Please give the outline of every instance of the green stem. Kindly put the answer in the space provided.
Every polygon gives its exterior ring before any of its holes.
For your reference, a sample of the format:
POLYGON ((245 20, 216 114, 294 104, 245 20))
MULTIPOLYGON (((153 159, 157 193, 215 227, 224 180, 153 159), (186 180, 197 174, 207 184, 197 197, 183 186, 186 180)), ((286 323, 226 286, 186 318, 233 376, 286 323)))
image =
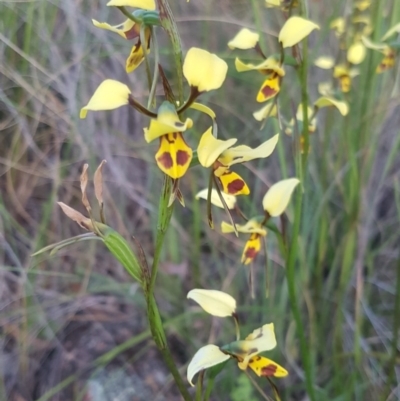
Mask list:
POLYGON ((162 192, 159 205, 156 238, 156 242, 152 266, 150 282, 147 290, 149 294, 153 294, 157 275, 158 271, 161 253, 165 237, 166 232, 168 228, 172 215, 173 211, 173 204, 170 208, 168 206, 172 183, 170 178, 165 175, 164 180, 162 192))
POLYGON ((191 401, 191 397, 176 366, 167 343, 166 337, 158 306, 154 297, 154 289, 156 281, 162 249, 166 233, 172 216, 173 206, 168 207, 169 198, 171 191, 171 179, 165 175, 162 193, 159 204, 156 241, 152 266, 151 276, 145 288, 147 305, 147 316, 149 323, 152 336, 157 346, 160 351, 167 366, 171 373, 182 396, 185 401, 191 401))
POLYGON ((152 105, 155 107, 155 92, 157 84, 159 72, 158 63, 159 65, 159 53, 158 42, 155 30, 154 28, 151 28, 152 32, 151 33, 153 44, 155 57, 154 62, 154 69, 153 74, 152 85, 150 90, 148 102, 147 107, 149 110, 152 105))
POLYGON ((118 6, 117 8, 129 19, 133 21, 138 24, 141 24, 142 22, 141 20, 137 18, 124 7, 122 6, 118 6))
MULTIPOLYGON (((306 377, 306 389, 311 401, 316 401, 316 397, 314 391, 311 358, 302 322, 300 307, 300 301, 297 294, 296 287, 297 280, 296 275, 296 263, 298 256, 298 239, 300 230, 302 211, 303 194, 301 190, 297 190, 295 204, 295 216, 293 226, 292 239, 290 244, 286 262, 286 273, 290 303, 296 326, 300 342, 300 349, 306 377)), ((304 186, 304 176, 306 169, 309 143, 308 120, 308 103, 307 80, 307 54, 308 48, 307 39, 303 41, 303 59, 300 72, 301 88, 301 98, 303 114, 303 133, 305 146, 304 151, 301 157, 301 162, 298 166, 299 174, 299 178, 304 186)))
POLYGON ((147 315, 150 326, 150 330, 153 338, 158 348, 161 353, 165 363, 171 373, 182 396, 185 401, 192 401, 192 397, 190 395, 178 369, 173 359, 171 352, 167 343, 165 332, 157 304, 153 294, 147 293, 147 315))
MULTIPOLYGON (((140 27, 140 33, 139 35, 145 61, 145 67, 149 90, 150 91, 152 86, 153 86, 152 78, 150 65, 148 53, 148 42, 146 39, 145 30, 148 29, 143 23, 140 27)), ((155 69, 158 70, 158 68, 155 69)))
POLYGON ((304 148, 302 156, 302 171, 304 175, 308 157, 309 151, 309 129, 308 106, 308 90, 307 86, 308 78, 308 44, 307 40, 303 40, 303 58, 300 72, 301 88, 302 109, 303 117, 303 128, 302 133, 304 140, 304 148))
POLYGON ((171 10, 169 4, 167 0, 157 0, 158 9, 159 9, 161 25, 164 29, 168 35, 170 39, 172 44, 175 64, 177 73, 178 83, 178 98, 181 105, 184 99, 183 86, 183 74, 182 51, 182 46, 176 23, 171 10))

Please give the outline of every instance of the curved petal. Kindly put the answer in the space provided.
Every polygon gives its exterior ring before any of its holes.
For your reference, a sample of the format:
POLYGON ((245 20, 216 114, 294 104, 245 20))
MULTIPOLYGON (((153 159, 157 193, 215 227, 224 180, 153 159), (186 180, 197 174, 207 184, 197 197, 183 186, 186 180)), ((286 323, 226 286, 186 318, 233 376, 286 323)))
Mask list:
POLYGON ((212 133, 212 127, 210 127, 202 136, 199 143, 197 151, 200 164, 204 167, 210 167, 218 158, 225 150, 229 148, 236 143, 237 139, 233 138, 226 140, 220 140, 214 137, 212 133))
POLYGON ((113 110, 129 103, 129 96, 131 92, 127 85, 115 80, 107 79, 100 84, 86 106, 83 107, 80 112, 80 118, 85 118, 88 111, 113 110))
POLYGON ((221 163, 227 166, 231 166, 235 164, 242 163, 256 159, 261 158, 265 158, 271 155, 275 148, 279 138, 279 133, 274 136, 257 147, 255 149, 245 145, 241 145, 225 150, 219 159, 221 163))
POLYGON ((316 107, 320 108, 332 106, 336 107, 343 116, 347 115, 349 108, 348 104, 344 101, 340 101, 328 96, 323 96, 318 99, 317 100, 314 104, 316 107))
POLYGON ((335 62, 333 57, 329 56, 320 56, 322 57, 318 57, 314 62, 315 63, 313 64, 322 69, 331 69, 334 65, 335 62))
MULTIPOLYGON (((125 39, 133 39, 132 34, 135 29, 135 22, 129 19, 120 24, 116 25, 113 26, 105 22, 100 22, 96 20, 92 19, 92 22, 94 26, 99 28, 102 29, 108 30, 118 34, 125 39)), ((136 35, 137 37, 139 33, 137 31, 136 35)))
POLYGON ((232 40, 228 42, 228 47, 231 49, 250 49, 255 47, 259 40, 259 34, 251 31, 246 28, 242 28, 236 35, 232 40))
POLYGON ((225 317, 230 316, 235 313, 236 309, 236 301, 233 297, 226 293, 221 291, 215 290, 197 289, 193 289, 187 294, 187 298, 193 300, 199 304, 206 312, 214 316, 221 317, 225 317))
POLYGON ((267 118, 277 116, 277 108, 275 104, 273 103, 268 103, 268 104, 253 113, 253 117, 258 121, 261 121, 267 118))
POLYGON ((164 135, 160 138, 160 145, 155 157, 158 167, 166 174, 172 178, 175 179, 181 178, 186 172, 192 159, 192 150, 186 143, 181 133, 179 132, 175 132, 164 135))
POLYGON ((258 64, 247 63, 249 64, 244 63, 238 58, 235 59, 235 66, 238 72, 243 72, 247 71, 256 70, 260 72, 274 72, 280 76, 284 76, 285 72, 278 61, 274 57, 270 57, 258 64))
POLYGON ((192 382, 193 378, 196 374, 202 370, 215 366, 229 359, 230 356, 222 352, 219 347, 209 344, 199 349, 194 356, 188 366, 187 373, 187 378, 189 383, 194 386, 192 382))
POLYGON ((368 48, 374 50, 381 51, 381 52, 386 50, 386 49, 390 47, 387 44, 383 43, 375 43, 369 40, 366 36, 362 36, 361 39, 364 45, 368 48))
POLYGON ((366 48, 364 44, 360 41, 359 42, 353 43, 350 47, 347 52, 347 60, 351 63, 356 65, 361 63, 364 60, 366 56, 366 48))
POLYGON ((115 7, 122 6, 126 6, 144 9, 147 10, 155 10, 155 1, 153 0, 111 0, 105 5, 110 6, 117 6, 115 7))
MULTIPOLYGON (((259 222, 253 219, 251 219, 244 225, 236 225, 237 231, 241 233, 251 233, 249 234, 255 233, 264 236, 268 235, 267 234, 267 230, 263 227, 261 226, 259 222)), ((230 224, 227 223, 223 221, 221 224, 221 229, 222 233, 230 233, 235 232, 234 227, 230 224)))
POLYGON ((396 33, 400 33, 400 23, 398 23, 388 30, 382 38, 381 40, 384 41, 386 40, 394 34, 396 33))
POLYGON ((279 365, 275 362, 265 357, 260 356, 256 356, 251 358, 248 365, 259 377, 267 377, 272 376, 280 378, 288 376, 288 371, 279 365))
POLYGON ((284 48, 293 46, 297 44, 311 33, 314 29, 320 29, 318 25, 313 22, 303 18, 297 16, 293 16, 286 21, 284 25, 280 31, 278 39, 284 48))
POLYGON ((227 63, 216 55, 205 50, 193 47, 188 51, 183 64, 183 73, 191 87, 196 87, 199 92, 202 92, 220 88, 225 80, 228 68, 227 63))
POLYGON ((268 212, 272 217, 280 216, 286 209, 291 198, 291 196, 295 188, 300 182, 297 178, 290 178, 278 182, 272 185, 265 195, 262 202, 264 210, 268 212))
MULTIPOLYGON (((228 194, 221 192, 221 196, 222 196, 227 206, 230 210, 234 209, 236 204, 236 197, 233 195, 228 194)), ((224 206, 216 189, 213 188, 211 192, 211 203, 216 206, 220 208, 224 208, 224 206)), ((207 200, 208 194, 208 188, 206 188, 197 193, 195 197, 197 199, 202 199, 207 200)))

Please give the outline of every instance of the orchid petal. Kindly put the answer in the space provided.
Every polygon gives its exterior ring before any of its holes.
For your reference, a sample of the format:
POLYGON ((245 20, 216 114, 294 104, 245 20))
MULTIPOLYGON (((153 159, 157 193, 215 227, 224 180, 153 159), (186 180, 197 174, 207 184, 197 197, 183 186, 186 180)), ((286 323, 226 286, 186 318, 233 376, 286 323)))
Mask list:
POLYGON ((215 290, 197 289, 193 289, 187 294, 187 298, 193 300, 199 304, 206 312, 214 316, 221 317, 225 317, 230 316, 234 314, 236 310, 236 301, 233 297, 226 293, 221 291, 215 290))
POLYGON ((300 182, 297 178, 290 178, 278 182, 272 185, 265 195, 262 202, 264 210, 274 217, 280 216, 284 212, 288 205, 292 194, 295 188, 300 182))

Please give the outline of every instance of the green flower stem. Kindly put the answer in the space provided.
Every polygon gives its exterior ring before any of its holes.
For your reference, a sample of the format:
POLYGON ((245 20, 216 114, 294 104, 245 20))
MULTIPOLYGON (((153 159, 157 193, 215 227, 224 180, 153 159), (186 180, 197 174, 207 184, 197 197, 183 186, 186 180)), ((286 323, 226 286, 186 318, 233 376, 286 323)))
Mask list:
MULTIPOLYGON (((290 243, 286 261, 286 274, 290 304, 295 321, 300 343, 300 350, 305 372, 306 384, 306 389, 311 401, 317 401, 314 390, 311 357, 303 326, 300 308, 299 309, 300 302, 296 289, 297 280, 296 273, 296 262, 298 258, 298 240, 300 229, 302 210, 303 194, 301 190, 297 190, 295 202, 295 216, 293 225, 292 238, 290 243)), ((301 99, 303 114, 303 129, 302 133, 304 137, 305 151, 301 157, 301 162, 298 166, 299 174, 299 178, 304 186, 304 176, 307 160, 309 143, 308 120, 308 103, 307 80, 307 67, 308 55, 307 38, 303 42, 303 59, 300 68, 301 94, 301 99)))
POLYGON ((148 47, 148 43, 146 40, 145 30, 147 27, 143 24, 141 24, 140 29, 140 40, 143 51, 143 52, 145 63, 146 74, 148 83, 149 91, 150 91, 153 84, 150 65, 148 53, 147 49, 148 47))
POLYGON ((304 175, 309 152, 309 129, 308 106, 308 90, 307 86, 308 78, 308 43, 307 39, 303 41, 303 58, 300 70, 301 92, 303 120, 303 128, 302 133, 304 140, 304 150, 302 156, 302 171, 304 175))
POLYGON ((158 215, 156 238, 156 243, 155 247, 150 281, 147 290, 149 294, 152 294, 154 291, 155 284, 158 271, 160 258, 165 236, 167 230, 172 216, 173 210, 173 203, 170 208, 168 205, 171 191, 172 187, 172 182, 170 178, 165 175, 164 180, 162 192, 159 204, 158 215))
POLYGON ((182 46, 176 23, 171 10, 169 4, 167 0, 157 0, 158 9, 159 9, 161 25, 164 29, 168 35, 172 43, 174 59, 177 73, 178 83, 178 98, 181 105, 184 99, 183 86, 183 74, 182 51, 182 46))
POLYGON ((167 343, 166 337, 158 306, 154 297, 154 291, 159 265, 161 253, 166 233, 172 216, 173 206, 168 207, 169 198, 171 191, 172 183, 170 178, 165 175, 162 193, 159 204, 157 228, 156 239, 151 275, 149 280, 145 287, 147 306, 147 316, 149 323, 152 336, 157 346, 160 351, 167 366, 171 373, 182 396, 185 401, 191 401, 191 397, 176 366, 167 343))
POLYGON ((118 6, 117 8, 129 19, 133 21, 138 24, 141 24, 142 21, 134 16, 134 15, 127 10, 126 9, 126 8, 122 6, 118 6))
POLYGON ((161 353, 165 363, 171 373, 182 396, 185 401, 192 401, 192 398, 188 391, 186 386, 174 361, 170 350, 167 343, 165 332, 162 322, 158 307, 153 294, 147 294, 147 314, 152 336, 158 348, 161 353))
POLYGON ((155 102, 155 92, 157 84, 159 72, 158 63, 159 65, 159 51, 158 42, 155 30, 152 26, 151 31, 152 29, 151 36, 152 38, 155 57, 154 60, 154 67, 152 83, 150 90, 147 107, 149 110, 152 105, 155 107, 156 103, 155 102))

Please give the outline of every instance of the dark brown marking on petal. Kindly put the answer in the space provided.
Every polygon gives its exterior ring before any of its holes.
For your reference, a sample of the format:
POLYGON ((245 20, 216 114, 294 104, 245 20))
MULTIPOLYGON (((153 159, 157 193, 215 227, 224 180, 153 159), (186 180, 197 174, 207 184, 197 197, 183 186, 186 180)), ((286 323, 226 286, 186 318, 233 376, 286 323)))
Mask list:
POLYGON ((269 86, 267 84, 262 90, 263 95, 267 98, 275 96, 277 93, 277 91, 269 86))
POLYGON ((167 169, 170 169, 173 165, 173 161, 171 156, 170 153, 166 152, 162 154, 157 158, 157 161, 167 169))
POLYGON ((190 157, 190 156, 188 153, 188 152, 182 150, 178 150, 176 156, 176 160, 177 164, 182 166, 186 165, 190 157))
POLYGON ((136 38, 140 36, 140 28, 138 24, 135 24, 130 30, 126 31, 124 31, 124 34, 127 40, 135 39, 136 38))
POLYGON ((258 252, 255 247, 250 247, 246 250, 245 255, 246 259, 251 259, 251 260, 255 258, 258 252))
POLYGON ((276 373, 277 369, 278 368, 274 365, 271 364, 264 367, 261 369, 261 375, 264 376, 272 376, 276 373))
POLYGON ((237 179, 231 182, 227 185, 227 189, 229 194, 234 194, 241 191, 245 185, 244 181, 240 180, 241 179, 237 179))
POLYGON ((165 140, 170 144, 174 144, 175 142, 176 136, 174 132, 171 137, 171 134, 169 134, 165 135, 165 140))
POLYGON ((180 128, 184 126, 185 124, 182 122, 175 122, 174 125, 178 128, 180 128))

